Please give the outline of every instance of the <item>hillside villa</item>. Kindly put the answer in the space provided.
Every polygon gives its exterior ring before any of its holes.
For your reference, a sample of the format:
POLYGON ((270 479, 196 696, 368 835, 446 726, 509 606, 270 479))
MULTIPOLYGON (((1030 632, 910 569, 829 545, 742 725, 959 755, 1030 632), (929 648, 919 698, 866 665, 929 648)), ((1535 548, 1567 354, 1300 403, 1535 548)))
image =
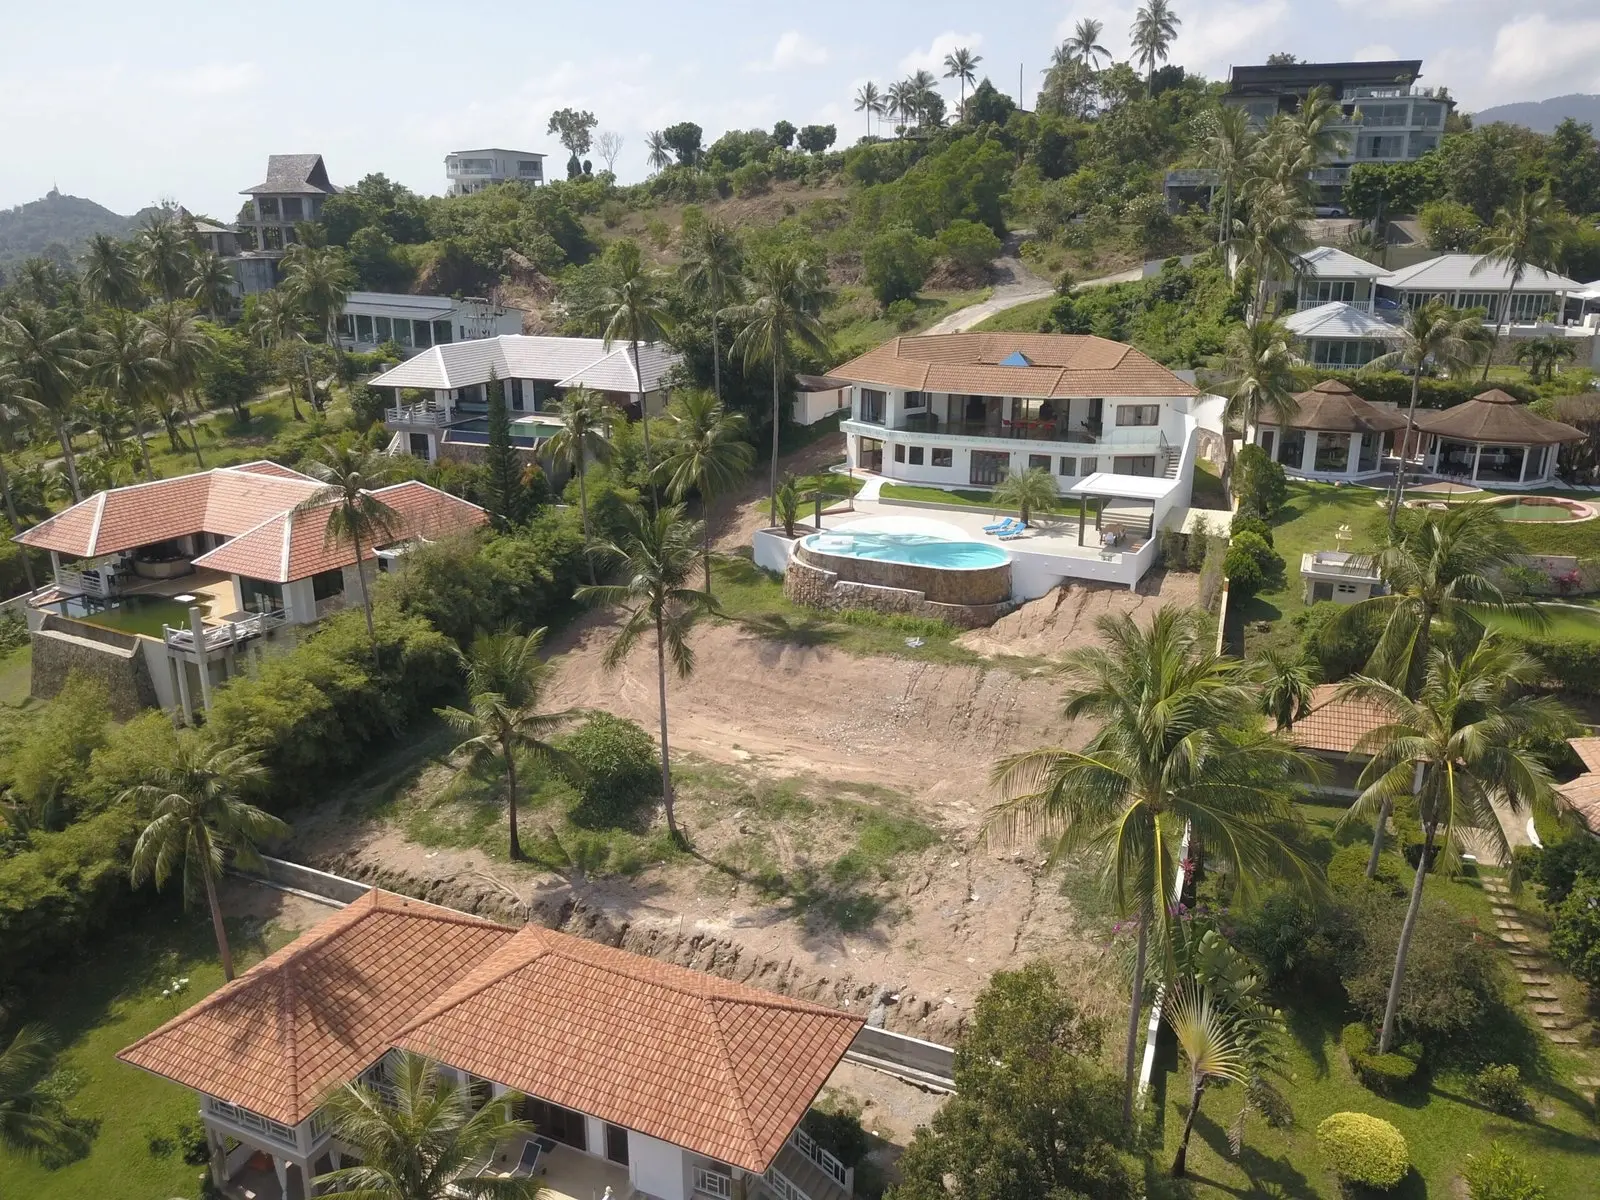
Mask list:
POLYGON ((513 421, 513 442, 532 450, 556 428, 550 418, 538 417, 553 410, 566 390, 582 387, 596 391, 630 419, 662 413, 670 396, 669 379, 681 356, 658 342, 639 345, 637 364, 627 342, 604 343, 602 339, 505 334, 436 345, 370 380, 368 385, 390 392, 384 427, 394 435, 389 450, 430 460, 445 458, 472 459, 487 442, 487 385, 492 375, 503 390, 513 421))
MULTIPOLYGON (((69 665, 96 671, 109 684, 114 711, 157 705, 190 717, 197 699, 209 709, 212 688, 240 670, 238 655, 283 628, 313 623, 351 601, 359 591, 355 546, 326 537, 330 505, 295 512, 323 486, 306 475, 272 462, 260 461, 102 491, 14 537, 15 542, 49 551, 54 581, 30 597, 27 614, 34 645, 34 695, 53 695, 69 665)), ((411 543, 474 529, 488 520, 483 509, 418 481, 408 481, 377 489, 372 493, 397 514, 396 526, 381 546, 362 546, 362 569, 381 572, 411 543)))
POLYGON ((338 322, 338 339, 347 350, 370 350, 389 342, 398 346, 403 357, 407 358, 437 345, 522 332, 524 311, 480 298, 361 292, 350 292, 338 322))
POLYGON ((860 1018, 531 925, 516 930, 472 915, 374 890, 118 1054, 121 1061, 196 1090, 211 1154, 212 1177, 233 1196, 296 1200, 312 1194, 311 1179, 353 1161, 323 1107, 331 1091, 355 1080, 384 1091, 392 1052, 411 1051, 432 1059, 481 1106, 512 1090, 522 1096, 514 1114, 534 1124, 534 1135, 502 1145, 463 1175, 534 1175, 552 1200, 645 1196, 666 1200, 849 1200, 852 1174, 803 1132, 800 1120, 864 1024, 860 1018))

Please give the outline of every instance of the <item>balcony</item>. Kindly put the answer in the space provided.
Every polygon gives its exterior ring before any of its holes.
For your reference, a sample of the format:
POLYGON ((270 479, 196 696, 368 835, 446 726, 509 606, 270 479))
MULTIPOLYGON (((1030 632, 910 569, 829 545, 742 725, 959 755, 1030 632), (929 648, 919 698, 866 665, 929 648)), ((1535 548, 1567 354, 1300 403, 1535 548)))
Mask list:
MULTIPOLYGON (((271 612, 251 615, 241 620, 224 622, 203 627, 201 649, 207 654, 234 646, 287 625, 287 616, 281 609, 271 612)), ((193 654, 196 650, 195 637, 192 629, 163 626, 163 640, 168 647, 179 652, 193 654)))
POLYGON ((386 427, 395 426, 430 428, 442 427, 451 420, 448 409, 430 401, 418 404, 385 409, 384 418, 386 427))
POLYGON ((934 414, 910 413, 891 429, 896 432, 916 433, 942 437, 959 437, 1098 445, 1102 440, 1099 432, 1085 427, 1069 428, 1061 420, 1021 420, 997 419, 990 421, 946 420, 934 414))

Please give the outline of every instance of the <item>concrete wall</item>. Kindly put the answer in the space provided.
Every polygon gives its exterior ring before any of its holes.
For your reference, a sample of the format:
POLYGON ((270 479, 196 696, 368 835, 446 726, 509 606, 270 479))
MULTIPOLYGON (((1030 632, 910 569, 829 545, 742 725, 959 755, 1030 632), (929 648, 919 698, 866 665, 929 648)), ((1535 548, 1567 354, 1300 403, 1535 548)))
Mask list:
POLYGON ((156 689, 137 636, 81 624, 52 615, 46 617, 41 628, 32 633, 30 694, 39 700, 57 696, 72 671, 104 684, 113 717, 124 721, 159 703, 156 689))
POLYGON ((629 1130, 629 1178, 635 1188, 661 1200, 688 1200, 690 1193, 690 1181, 687 1155, 678 1147, 635 1131, 629 1130))
POLYGON ((794 551, 795 558, 838 577, 842 581, 919 592, 931 602, 948 605, 977 606, 1000 604, 1012 598, 1010 562, 998 566, 970 569, 950 569, 824 553, 801 545, 794 551))
POLYGON ((794 547, 799 539, 791 540, 783 536, 781 531, 758 530, 753 536, 752 549, 753 560, 757 566, 772 572, 781 573, 786 569, 794 547))
POLYGON ((981 605, 968 605, 933 602, 918 590, 843 580, 836 573, 808 564, 797 557, 791 560, 785 573, 785 595, 791 602, 822 610, 861 609, 892 615, 905 615, 944 621, 961 628, 975 628, 990 625, 1012 607, 1011 600, 981 605))

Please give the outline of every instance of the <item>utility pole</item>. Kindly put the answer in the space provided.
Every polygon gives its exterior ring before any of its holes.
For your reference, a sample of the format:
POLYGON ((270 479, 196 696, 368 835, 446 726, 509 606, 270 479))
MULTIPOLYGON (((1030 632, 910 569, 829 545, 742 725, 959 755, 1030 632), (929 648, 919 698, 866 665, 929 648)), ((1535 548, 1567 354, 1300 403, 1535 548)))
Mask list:
POLYGON ((1019 61, 1019 79, 1018 110, 1024 109, 1023 98, 1023 64, 1019 61))

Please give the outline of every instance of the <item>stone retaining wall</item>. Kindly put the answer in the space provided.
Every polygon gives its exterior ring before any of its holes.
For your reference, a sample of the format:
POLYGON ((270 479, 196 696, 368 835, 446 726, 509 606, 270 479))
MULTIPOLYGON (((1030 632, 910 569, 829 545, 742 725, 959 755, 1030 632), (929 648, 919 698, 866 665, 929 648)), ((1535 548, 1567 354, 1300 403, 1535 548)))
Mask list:
POLYGON ((797 556, 791 559, 785 571, 784 595, 793 603, 822 610, 861 609, 892 615, 906 615, 944 621, 959 628, 969 629, 988 626, 1014 607, 1009 600, 999 604, 967 605, 940 603, 928 600, 922 591, 843 580, 836 573, 806 563, 797 556))
POLYGON ((794 548, 793 557, 851 583, 916 592, 929 601, 952 606, 990 606, 1010 601, 1012 597, 1011 564, 1007 562, 994 566, 965 569, 950 569, 911 563, 878 560, 820 551, 799 543, 794 548))
POLYGON ((145 709, 159 706, 156 689, 137 637, 48 617, 44 626, 32 633, 30 695, 37 699, 51 699, 61 691, 72 671, 98 681, 105 687, 111 712, 115 719, 128 720, 145 709))

